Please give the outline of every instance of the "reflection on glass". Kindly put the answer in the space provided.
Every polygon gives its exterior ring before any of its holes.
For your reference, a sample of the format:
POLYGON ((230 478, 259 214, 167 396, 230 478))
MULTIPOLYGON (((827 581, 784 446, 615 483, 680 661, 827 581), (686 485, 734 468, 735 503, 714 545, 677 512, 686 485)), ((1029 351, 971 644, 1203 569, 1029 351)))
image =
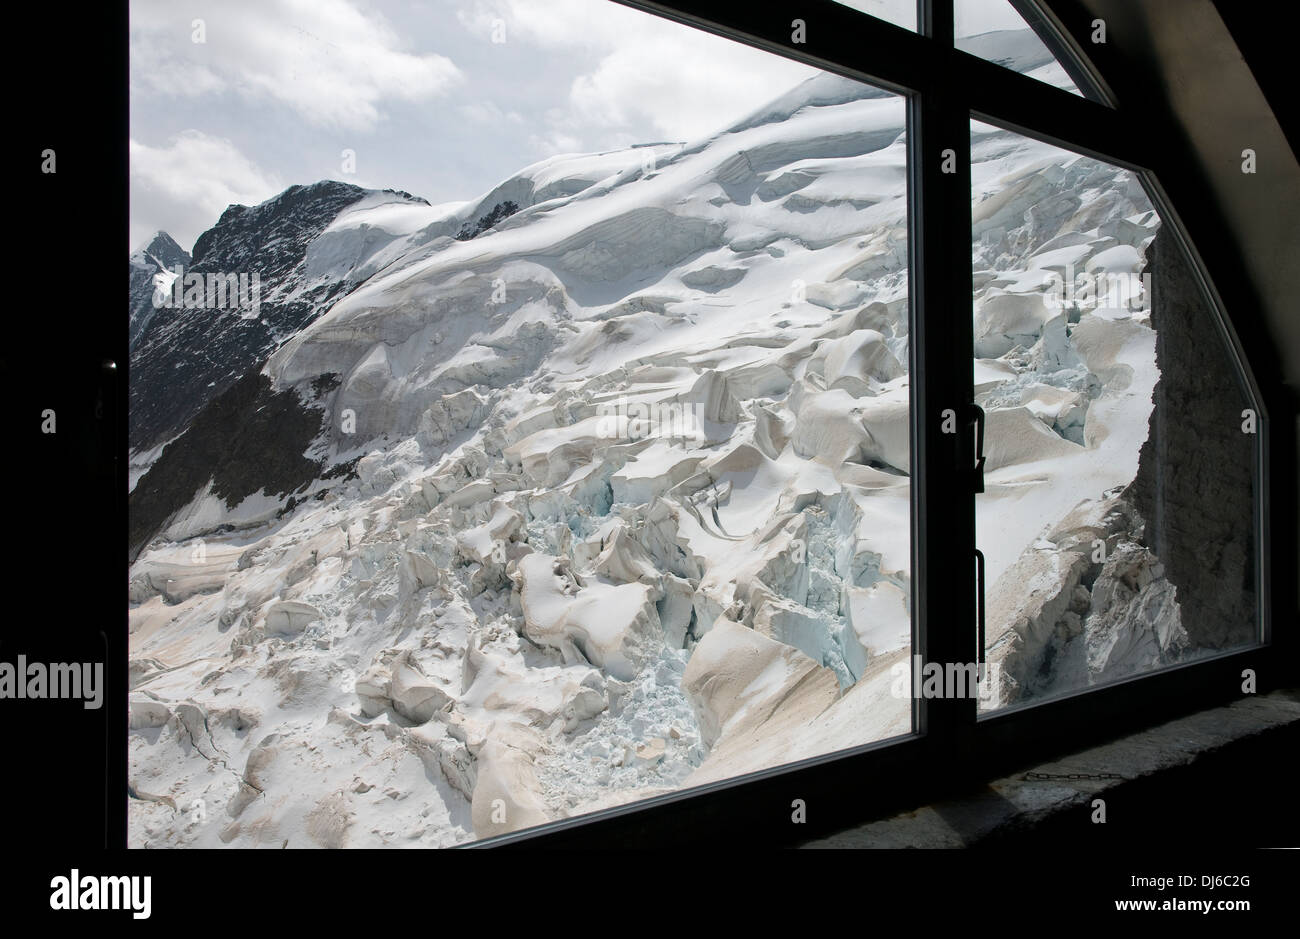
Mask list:
POLYGON ((955 44, 958 49, 1078 95, 1082 94, 1059 62, 1037 34, 1007 0, 954 0, 955 44))
POLYGON ((833 0, 839 4, 906 28, 916 31, 917 0, 833 0))
POLYGON ((1086 687, 1251 643, 1257 636, 1253 556, 1255 435, 1247 399, 1194 274, 1133 173, 986 125, 972 122, 975 395, 987 414, 985 493, 977 498, 978 544, 987 557, 988 647, 992 690, 983 706, 996 707, 1086 687))

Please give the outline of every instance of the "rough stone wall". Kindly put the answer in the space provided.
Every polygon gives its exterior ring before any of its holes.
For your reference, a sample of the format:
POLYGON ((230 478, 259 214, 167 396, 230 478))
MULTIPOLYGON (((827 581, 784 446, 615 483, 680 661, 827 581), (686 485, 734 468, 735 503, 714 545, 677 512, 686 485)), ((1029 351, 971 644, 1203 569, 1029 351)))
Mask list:
POLYGON ((1248 404, 1224 344, 1190 266, 1168 228, 1162 227, 1147 252, 1147 271, 1152 274, 1152 324, 1156 332, 1156 359, 1160 374, 1147 439, 1140 452, 1138 472, 1127 493, 1145 522, 1144 541, 1164 564, 1168 578, 1175 586, 1183 624, 1193 649, 1222 649, 1251 641, 1256 634, 1253 501, 1256 436, 1244 433, 1242 412, 1248 404))

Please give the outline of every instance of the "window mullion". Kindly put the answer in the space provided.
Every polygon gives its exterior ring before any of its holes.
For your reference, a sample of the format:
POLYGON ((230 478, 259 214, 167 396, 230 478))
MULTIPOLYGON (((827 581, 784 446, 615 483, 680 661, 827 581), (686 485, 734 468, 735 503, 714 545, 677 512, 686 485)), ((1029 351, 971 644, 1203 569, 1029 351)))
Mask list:
MULTIPOLYGON (((973 426, 967 422, 973 391, 973 332, 971 310, 969 117, 960 100, 941 91, 912 97, 909 118, 911 157, 911 290, 913 318, 911 353, 914 459, 913 567, 915 580, 914 651, 924 665, 975 662, 977 653, 976 630, 975 526, 973 481, 974 451, 973 426)), ((916 686, 919 731, 925 732, 936 752, 955 757, 975 719, 975 698, 925 697, 916 686)))
POLYGON ((918 32, 947 48, 952 48, 954 43, 955 27, 954 0, 917 0, 917 14, 918 32))

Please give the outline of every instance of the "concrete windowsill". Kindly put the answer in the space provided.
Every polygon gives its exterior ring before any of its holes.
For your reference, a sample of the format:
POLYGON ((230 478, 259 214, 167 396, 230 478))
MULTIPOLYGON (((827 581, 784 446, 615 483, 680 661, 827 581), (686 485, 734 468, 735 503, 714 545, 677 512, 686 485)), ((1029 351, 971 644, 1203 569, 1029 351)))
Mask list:
POLYGON ((1283 690, 1213 708, 995 780, 965 796, 928 805, 805 843, 804 848, 942 848, 1003 845, 1026 839, 1096 838, 1101 829, 1094 820, 1093 799, 1105 799, 1107 835, 1117 829, 1136 836, 1230 839, 1243 846, 1284 846, 1295 841, 1298 814, 1287 794, 1293 790, 1289 769, 1300 739, 1300 690, 1283 690), (1027 780, 1025 774, 1115 774, 1121 779, 1027 780))

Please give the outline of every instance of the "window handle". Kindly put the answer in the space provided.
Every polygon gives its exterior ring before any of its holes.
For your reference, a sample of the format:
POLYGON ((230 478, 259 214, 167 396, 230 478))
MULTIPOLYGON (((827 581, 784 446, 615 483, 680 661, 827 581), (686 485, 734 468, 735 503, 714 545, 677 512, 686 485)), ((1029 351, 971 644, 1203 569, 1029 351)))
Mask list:
POLYGON ((973 490, 976 494, 985 492, 984 479, 984 470, 986 459, 984 453, 985 411, 979 406, 971 402, 968 406, 968 412, 975 425, 976 435, 976 459, 974 469, 973 490))

